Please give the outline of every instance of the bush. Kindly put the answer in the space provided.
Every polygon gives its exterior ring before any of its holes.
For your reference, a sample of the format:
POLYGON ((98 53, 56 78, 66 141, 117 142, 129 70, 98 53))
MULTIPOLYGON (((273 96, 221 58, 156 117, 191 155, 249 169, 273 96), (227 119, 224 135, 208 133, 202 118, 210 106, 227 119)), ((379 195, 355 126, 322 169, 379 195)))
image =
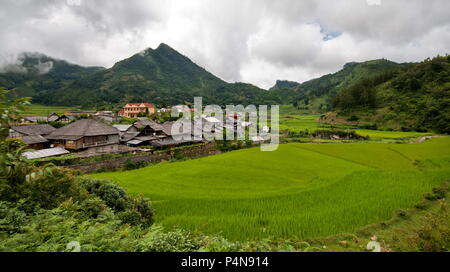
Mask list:
POLYGON ((409 218, 408 212, 405 210, 399 209, 401 210, 397 210, 396 213, 399 218, 405 219, 409 218))
POLYGON ((94 195, 104 201, 109 208, 118 213, 119 218, 123 223, 133 225, 141 225, 144 227, 150 226, 153 222, 154 213, 151 207, 149 200, 139 197, 129 197, 121 187, 113 183, 89 178, 82 178, 81 184, 89 193, 94 195))
POLYGON ((104 201, 105 201, 106 205, 115 211, 118 212, 124 211, 127 207, 127 201, 128 197, 124 189, 113 183, 89 178, 83 178, 81 181, 81 185, 91 194, 93 194, 97 196, 104 201))
POLYGON ((447 193, 448 189, 448 184, 445 184, 444 186, 438 187, 432 189, 432 193, 426 193, 425 195, 425 199, 432 201, 443 199, 444 199, 447 193))
POLYGON ((27 222, 27 218, 25 213, 10 205, 6 202, 0 202, 0 231, 6 232, 10 234, 22 232, 24 227, 27 222))
POLYGON ((139 246, 139 251, 144 252, 190 252, 198 250, 201 248, 202 244, 201 240, 197 237, 193 235, 189 232, 182 230, 178 230, 170 232, 165 233, 162 228, 155 228, 144 236, 139 246))
POLYGON ((86 201, 81 202, 79 206, 79 210, 84 217, 89 218, 95 219, 104 211, 108 208, 105 204, 104 201, 97 197, 93 197, 91 198, 84 200, 86 201))
POLYGON ((126 211, 118 213, 118 217, 122 222, 122 223, 136 226, 141 224, 141 214, 135 210, 126 210, 126 211))
POLYGON ((124 171, 128 171, 137 169, 142 168, 148 166, 149 163, 145 161, 137 161, 127 160, 124 165, 123 168, 124 171))
POLYGON ((22 198, 26 198, 27 202, 36 203, 40 207, 46 209, 51 209, 55 208, 68 199, 72 198, 75 200, 81 200, 87 197, 86 191, 79 187, 77 183, 77 178, 71 171, 60 168, 53 168, 46 174, 41 174, 31 181, 20 186, 19 189, 22 190, 22 198))
POLYGON ((437 200, 438 199, 444 199, 446 196, 448 189, 447 187, 439 187, 437 188, 433 188, 433 193, 437 200))
POLYGON ((429 217, 426 224, 417 231, 416 243, 421 251, 436 252, 445 252, 450 250, 450 229, 448 225, 449 219, 449 215, 448 208, 445 203, 442 203, 440 210, 434 215, 429 217))

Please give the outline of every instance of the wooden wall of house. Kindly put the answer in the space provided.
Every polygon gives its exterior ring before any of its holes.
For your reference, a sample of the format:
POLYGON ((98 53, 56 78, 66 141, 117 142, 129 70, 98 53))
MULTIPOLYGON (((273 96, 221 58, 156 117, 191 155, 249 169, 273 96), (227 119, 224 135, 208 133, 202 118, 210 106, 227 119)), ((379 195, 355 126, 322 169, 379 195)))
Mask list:
POLYGON ((31 144, 27 146, 31 149, 37 150, 41 150, 47 148, 47 144, 43 143, 39 143, 35 144, 31 144))
POLYGON ((117 135, 109 135, 108 138, 108 142, 111 143, 118 144, 120 141, 120 137, 117 133, 117 135))

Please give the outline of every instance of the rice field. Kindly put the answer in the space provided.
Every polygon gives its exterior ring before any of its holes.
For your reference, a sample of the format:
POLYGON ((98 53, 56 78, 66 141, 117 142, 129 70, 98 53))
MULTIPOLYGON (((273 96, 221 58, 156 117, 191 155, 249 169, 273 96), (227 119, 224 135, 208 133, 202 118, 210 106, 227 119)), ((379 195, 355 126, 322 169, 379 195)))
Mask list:
POLYGON ((46 116, 52 113, 63 114, 68 111, 76 109, 68 107, 53 106, 49 106, 33 104, 29 106, 23 114, 25 116, 46 116))
POLYGON ((450 179, 450 137, 432 139, 422 144, 400 144, 369 142, 365 143, 299 144, 281 145, 276 152, 261 152, 259 148, 247 149, 199 159, 173 163, 165 163, 132 171, 95 174, 94 177, 116 181, 131 193, 144 195, 152 200, 157 214, 156 222, 169 228, 178 227, 213 235, 221 235, 231 240, 247 241, 271 237, 278 238, 313 238, 354 231, 363 226, 389 219, 399 209, 411 207, 433 188, 450 179))

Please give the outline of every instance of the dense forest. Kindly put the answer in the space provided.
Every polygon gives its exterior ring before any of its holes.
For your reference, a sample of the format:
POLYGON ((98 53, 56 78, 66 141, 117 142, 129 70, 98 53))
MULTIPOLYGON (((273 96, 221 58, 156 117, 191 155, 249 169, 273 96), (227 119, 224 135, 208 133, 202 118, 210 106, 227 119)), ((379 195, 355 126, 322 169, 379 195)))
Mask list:
POLYGON ((386 72, 409 64, 400 64, 384 59, 376 60, 359 63, 355 62, 345 64, 343 69, 333 74, 329 74, 316 79, 310 80, 292 88, 292 89, 296 94, 293 101, 295 106, 303 109, 307 109, 320 112, 325 112, 329 111, 332 98, 338 94, 342 90, 361 80, 368 78, 374 75, 386 72))
POLYGON ((450 56, 429 59, 417 64, 405 66, 398 69, 379 74, 370 78, 359 81, 340 92, 332 101, 332 106, 340 115, 349 117, 354 120, 372 123, 379 128, 388 129, 396 129, 422 131, 435 131, 441 133, 450 133, 450 56))

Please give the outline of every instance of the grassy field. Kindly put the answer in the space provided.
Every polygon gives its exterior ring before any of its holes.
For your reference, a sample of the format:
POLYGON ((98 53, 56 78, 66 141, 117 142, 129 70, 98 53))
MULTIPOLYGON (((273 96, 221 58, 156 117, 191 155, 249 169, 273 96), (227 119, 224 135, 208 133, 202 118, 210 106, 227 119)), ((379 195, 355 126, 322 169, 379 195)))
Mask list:
POLYGON ((46 116, 52 113, 62 114, 68 111, 72 110, 76 110, 75 108, 65 107, 54 106, 50 106, 31 104, 26 110, 23 114, 25 116, 46 116))
POLYGON ((157 214, 156 222, 168 227, 179 227, 209 234, 220 234, 232 240, 254 240, 267 237, 284 238, 301 238, 321 237, 344 232, 351 232, 362 226, 389 219, 397 209, 410 207, 423 198, 423 194, 450 178, 450 137, 434 139, 421 144, 358 143, 344 144, 296 144, 282 145, 277 152, 260 152, 259 148, 241 150, 216 156, 182 162, 161 164, 133 171, 96 174, 95 177, 116 181, 133 194, 143 194, 152 199, 157 214))
MULTIPOLYGON (((291 106, 280 106, 280 131, 287 130, 294 132, 305 131, 313 132, 317 130, 322 129, 329 128, 329 126, 321 124, 317 121, 320 119, 320 115, 314 115, 308 114, 291 106)), ((364 136, 368 136, 372 139, 376 140, 383 139, 392 139, 411 138, 429 135, 432 135, 429 133, 409 132, 393 131, 383 131, 363 129, 350 129, 348 130, 356 131, 359 135, 364 136)), ((337 126, 334 128, 343 129, 347 129, 343 126, 337 126)))

